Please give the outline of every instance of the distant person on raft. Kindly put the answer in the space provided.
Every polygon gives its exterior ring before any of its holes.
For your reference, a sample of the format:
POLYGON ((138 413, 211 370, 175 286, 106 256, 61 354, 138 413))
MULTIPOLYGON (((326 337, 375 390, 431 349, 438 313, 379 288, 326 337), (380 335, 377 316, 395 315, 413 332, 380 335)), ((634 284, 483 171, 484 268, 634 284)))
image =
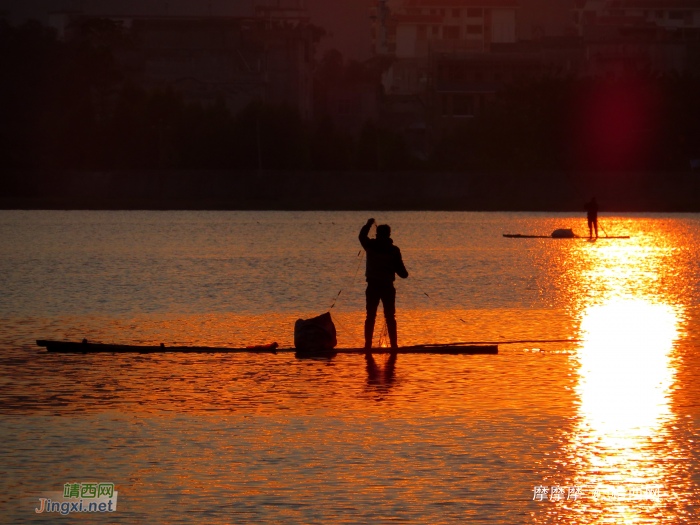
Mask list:
POLYGON ((366 303, 367 315, 365 323, 365 349, 371 349, 377 310, 380 300, 382 303, 392 350, 398 348, 397 331, 397 326, 395 318, 395 305, 396 291, 394 287, 395 275, 397 274, 404 279, 409 276, 403 262, 400 249, 394 245, 391 236, 391 228, 387 225, 377 225, 376 239, 369 239, 368 234, 375 220, 371 217, 360 231, 359 240, 366 253, 366 279, 367 283, 366 296, 366 303))
POLYGON ((589 238, 593 238, 593 229, 595 229, 595 237, 598 238, 598 205, 596 201, 595 197, 593 197, 590 202, 585 204, 585 208, 587 212, 588 225, 589 229, 589 238))

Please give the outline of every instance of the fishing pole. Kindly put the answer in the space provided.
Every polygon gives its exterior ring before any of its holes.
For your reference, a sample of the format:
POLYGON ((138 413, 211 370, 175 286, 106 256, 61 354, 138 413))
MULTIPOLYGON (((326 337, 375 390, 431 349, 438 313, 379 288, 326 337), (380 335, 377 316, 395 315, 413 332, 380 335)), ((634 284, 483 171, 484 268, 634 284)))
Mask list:
MULTIPOLYGON (((329 312, 336 307, 337 303, 340 298, 342 293, 344 290, 351 291, 356 281, 357 275, 364 259, 365 249, 359 249, 357 256, 357 265, 354 272, 349 280, 339 291, 334 297, 328 310, 329 312)), ((346 329, 339 319, 339 313, 337 309, 335 311, 335 317, 336 321, 344 331, 348 333, 353 340, 359 345, 358 339, 354 336, 352 332, 346 329)), ((376 220, 370 230, 371 232, 373 227, 376 235, 376 220)))
MULTIPOLYGON (((349 283, 347 281, 345 286, 341 288, 332 301, 329 311, 335 307, 336 303, 341 295, 344 289, 351 290, 354 285, 355 281, 363 260, 365 251, 364 249, 360 249, 357 254, 358 262, 353 275, 349 283)), ((376 232, 376 221, 373 225, 376 232)))
POLYGON ((346 286, 341 287, 341 288, 334 298, 328 310, 330 310, 334 308, 344 289, 350 290, 354 285, 355 281, 364 257, 364 250, 359 250, 357 257, 358 262, 354 272, 350 281, 346 282, 346 286))
POLYGON ((344 325, 340 322, 338 313, 336 311, 336 315, 334 318, 335 321, 343 330, 345 332, 349 335, 358 346, 358 347, 362 346, 362 343, 355 337, 351 331, 347 330, 344 325))
POLYGON ((469 341, 440 344, 431 344, 415 345, 418 346, 428 348, 437 346, 441 347, 450 346, 479 345, 496 345, 519 344, 550 343, 572 343, 583 342, 583 339, 550 339, 548 340, 510 340, 488 341, 469 341))
MULTIPOLYGON (((419 292, 429 298, 431 301, 436 302, 436 301, 437 300, 432 297, 424 290, 422 286, 419 286, 418 289, 419 292)), ((463 324, 468 324, 466 321, 458 317, 454 316, 454 318, 460 320, 463 324)), ((408 278, 411 279, 411 278, 416 281, 419 279, 414 275, 413 274, 408 278)))
POLYGON ((610 236, 607 232, 603 226, 602 222, 600 221, 599 220, 599 225, 601 229, 605 235, 606 237, 610 237, 610 236))

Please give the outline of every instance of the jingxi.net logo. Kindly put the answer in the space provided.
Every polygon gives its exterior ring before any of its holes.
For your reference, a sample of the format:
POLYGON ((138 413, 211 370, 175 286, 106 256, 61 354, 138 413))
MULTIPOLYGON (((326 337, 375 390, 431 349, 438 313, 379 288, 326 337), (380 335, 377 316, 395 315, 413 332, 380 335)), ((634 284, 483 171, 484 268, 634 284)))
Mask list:
POLYGON ((35 508, 35 513, 59 513, 63 515, 85 512, 116 512, 118 492, 114 488, 114 483, 103 483, 84 482, 80 483, 65 483, 63 492, 46 492, 39 497, 39 506, 35 508))

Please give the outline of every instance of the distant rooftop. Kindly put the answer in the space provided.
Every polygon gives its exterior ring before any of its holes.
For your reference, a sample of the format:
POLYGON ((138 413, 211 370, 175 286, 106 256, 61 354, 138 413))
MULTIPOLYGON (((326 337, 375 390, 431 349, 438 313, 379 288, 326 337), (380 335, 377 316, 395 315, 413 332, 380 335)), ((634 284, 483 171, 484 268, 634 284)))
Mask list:
POLYGON ((409 8, 423 7, 434 8, 501 8, 508 7, 510 8, 519 7, 519 0, 405 0, 402 7, 409 8))
POLYGON ((606 6, 610 9, 647 9, 651 10, 696 9, 700 9, 700 0, 610 0, 606 6))

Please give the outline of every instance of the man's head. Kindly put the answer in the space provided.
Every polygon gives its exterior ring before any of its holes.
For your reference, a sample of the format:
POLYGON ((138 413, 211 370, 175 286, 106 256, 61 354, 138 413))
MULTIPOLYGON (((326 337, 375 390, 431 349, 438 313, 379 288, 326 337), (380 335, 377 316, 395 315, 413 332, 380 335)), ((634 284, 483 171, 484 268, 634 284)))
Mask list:
POLYGON ((389 238, 391 234, 391 229, 389 225, 383 224, 384 225, 379 225, 377 226, 376 235, 377 238, 389 238))

